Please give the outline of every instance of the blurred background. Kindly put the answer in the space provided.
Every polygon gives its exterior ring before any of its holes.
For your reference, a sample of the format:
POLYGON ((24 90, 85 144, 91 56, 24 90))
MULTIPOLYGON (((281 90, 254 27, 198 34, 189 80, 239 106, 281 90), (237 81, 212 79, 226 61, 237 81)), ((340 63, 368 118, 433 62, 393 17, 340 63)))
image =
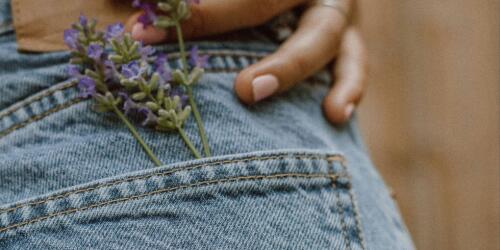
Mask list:
POLYGON ((399 0, 360 0, 361 28, 369 48, 370 62, 369 88, 360 109, 361 126, 374 161, 395 193, 403 215, 418 249, 500 249, 500 119, 500 21, 500 0, 421 0, 417 1, 399 0))

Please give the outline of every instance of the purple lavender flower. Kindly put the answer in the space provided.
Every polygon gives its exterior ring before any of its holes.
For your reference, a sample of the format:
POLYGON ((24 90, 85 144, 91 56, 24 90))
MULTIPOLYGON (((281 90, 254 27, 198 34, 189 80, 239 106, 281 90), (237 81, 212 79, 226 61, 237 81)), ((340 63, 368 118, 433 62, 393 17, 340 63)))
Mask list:
POLYGON ((145 107, 141 107, 139 110, 139 113, 143 114, 146 118, 145 119, 142 123, 142 126, 145 126, 157 124, 158 120, 158 118, 149 108, 145 107))
POLYGON ((143 3, 139 1, 133 1, 133 6, 137 8, 142 8, 143 12, 143 14, 138 18, 138 22, 142 23, 144 27, 145 28, 151 25, 156 21, 157 17, 156 12, 155 14, 156 7, 157 6, 151 3, 143 3))
POLYGON ((87 17, 82 14, 81 14, 79 18, 79 24, 85 27, 86 25, 87 27, 88 21, 87 17))
POLYGON ((139 107, 139 105, 132 100, 125 92, 119 92, 118 95, 124 99, 123 108, 124 111, 126 115, 128 115, 134 110, 138 109, 139 107))
POLYGON ((91 78, 87 76, 85 76, 79 79, 78 85, 77 85, 80 91, 79 97, 86 98, 94 96, 96 93, 96 85, 95 81, 91 78))
POLYGON ((160 76, 161 79, 163 83, 165 83, 169 82, 172 78, 170 66, 168 64, 167 57, 163 52, 156 57, 154 64, 154 67, 156 71, 160 76))
POLYGON ((121 23, 118 23, 107 26, 107 30, 105 36, 106 39, 116 39, 120 38, 123 34, 124 30, 124 25, 121 23))
POLYGON ((140 76, 141 71, 139 63, 137 61, 134 61, 122 66, 121 72, 124 77, 128 79, 135 79, 140 76))
POLYGON ((178 87, 177 88, 173 88, 170 93, 170 95, 172 98, 176 96, 179 96, 181 104, 181 107, 179 108, 185 108, 188 103, 189 98, 188 97, 183 91, 183 90, 178 87))
POLYGON ((155 67, 158 68, 159 68, 167 63, 167 58, 166 54, 162 53, 159 53, 156 57, 156 58, 154 62, 155 67))
POLYGON ((78 66, 71 64, 67 66, 66 70, 67 72, 70 76, 75 78, 81 76, 80 68, 78 66))
POLYGON ((87 56, 95 60, 100 60, 102 55, 104 51, 103 47, 99 44, 95 43, 91 43, 93 44, 90 44, 87 50, 87 56))
POLYGON ((78 31, 74 29, 68 29, 64 31, 64 41, 67 46, 71 49, 77 49, 77 48, 79 44, 78 39, 79 35, 79 31, 78 31))
POLYGON ((150 57, 156 52, 154 48, 151 46, 141 46, 140 50, 139 51, 142 60, 146 60, 150 57))
POLYGON ((104 67, 104 73, 105 79, 106 81, 111 80, 117 80, 116 72, 117 72, 115 64, 114 65, 113 61, 105 59, 103 63, 104 67))
POLYGON ((193 47, 190 52, 190 64, 194 67, 205 68, 208 64, 208 60, 209 56, 207 55, 201 56, 199 55, 198 46, 193 46, 193 47))

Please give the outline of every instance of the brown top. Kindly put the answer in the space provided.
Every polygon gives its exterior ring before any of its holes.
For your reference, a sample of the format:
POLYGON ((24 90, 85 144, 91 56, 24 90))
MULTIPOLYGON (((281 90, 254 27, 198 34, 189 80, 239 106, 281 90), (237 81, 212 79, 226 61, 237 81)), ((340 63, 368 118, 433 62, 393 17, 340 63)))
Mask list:
POLYGON ((131 1, 125 0, 45 0, 11 0, 12 12, 18 47, 19 50, 42 52, 63 50, 67 49, 63 42, 63 34, 64 30, 69 28, 71 24, 77 21, 80 14, 84 14, 91 18, 95 18, 99 20, 98 27, 102 28, 110 24, 118 22, 125 22, 135 10, 131 6, 131 1))

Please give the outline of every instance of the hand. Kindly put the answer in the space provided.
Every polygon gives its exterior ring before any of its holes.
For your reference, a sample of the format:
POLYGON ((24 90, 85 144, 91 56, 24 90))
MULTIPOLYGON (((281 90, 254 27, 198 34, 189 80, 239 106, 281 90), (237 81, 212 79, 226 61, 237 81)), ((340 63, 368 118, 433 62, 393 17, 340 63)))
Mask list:
MULTIPOLYGON (((295 84, 311 76, 320 70, 327 64, 336 58, 336 62, 331 70, 335 83, 323 102, 324 113, 330 122, 338 124, 346 122, 351 116, 363 93, 366 73, 366 55, 364 45, 357 29, 353 27, 347 27, 347 16, 339 9, 322 5, 312 5, 303 14, 296 32, 273 54, 240 72, 235 83, 235 91, 241 101, 247 104, 252 104, 289 89, 295 84)), ((307 4, 310 0, 203 0, 200 5, 192 5, 192 17, 183 24, 183 28, 186 38, 197 38, 260 25, 277 15, 301 4, 307 4)), ((145 29, 141 23, 136 21, 141 12, 131 17, 129 23, 132 27, 132 36, 136 39, 151 44, 166 41, 172 41, 176 39, 174 31, 166 31, 150 26, 145 29)), ((352 0, 340 0, 347 14, 352 0)))

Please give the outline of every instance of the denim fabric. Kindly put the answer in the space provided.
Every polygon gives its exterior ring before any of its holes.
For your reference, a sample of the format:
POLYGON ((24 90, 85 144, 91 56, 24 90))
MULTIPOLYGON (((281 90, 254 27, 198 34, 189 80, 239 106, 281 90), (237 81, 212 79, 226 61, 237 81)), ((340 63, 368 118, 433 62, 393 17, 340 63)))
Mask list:
MULTIPOLYGON (((329 75, 323 72, 299 85, 288 93, 251 107, 240 104, 233 92, 232 85, 238 71, 273 51, 277 45, 268 41, 240 42, 199 42, 201 51, 211 56, 208 71, 195 90, 212 148, 215 157, 195 161, 177 134, 156 132, 143 127, 138 130, 166 166, 155 168, 124 126, 113 115, 92 112, 91 101, 78 99, 75 85, 64 72, 69 56, 66 52, 38 54, 17 52, 13 30, 6 28, 0 38, 0 249, 401 249, 413 249, 413 245, 396 207, 379 175, 370 161, 355 124, 355 119, 341 127, 331 126, 323 117, 320 104, 329 86, 329 75)), ((11 27, 8 1, 0 0, 0 27, 11 27)), ((164 46, 157 48, 170 53, 172 68, 180 65, 173 46, 164 46)), ((186 123, 186 131, 191 138, 198 138, 194 120, 186 123)), ((201 148, 200 142, 195 140, 196 147, 201 148)))

